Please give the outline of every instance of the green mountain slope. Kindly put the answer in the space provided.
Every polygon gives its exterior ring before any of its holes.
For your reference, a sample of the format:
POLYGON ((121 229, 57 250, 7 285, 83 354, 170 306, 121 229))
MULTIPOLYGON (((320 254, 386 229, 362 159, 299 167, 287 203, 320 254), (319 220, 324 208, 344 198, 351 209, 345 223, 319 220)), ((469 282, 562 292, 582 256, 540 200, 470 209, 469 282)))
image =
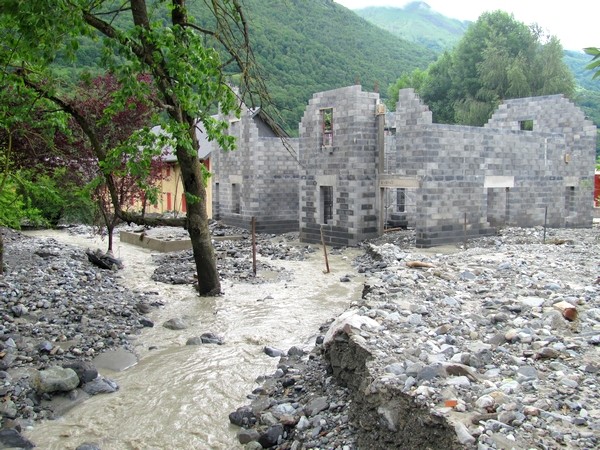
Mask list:
POLYGON ((433 10, 427 3, 418 1, 407 4, 404 8, 388 7, 370 7, 354 10, 356 14, 373 24, 382 28, 403 39, 423 45, 439 53, 454 46, 460 39, 468 27, 470 22, 449 18, 433 10))
MULTIPOLYGON (((433 10, 424 2, 417 1, 407 4, 404 8, 386 7, 371 7, 354 10, 355 13, 371 23, 403 39, 422 44, 439 53, 451 48, 459 41, 471 22, 448 18, 433 10)), ((580 52, 565 50, 564 61, 573 73, 577 84, 582 88, 594 91, 600 91, 600 80, 591 80, 591 73, 584 68, 589 63, 590 57, 580 52)))
MULTIPOLYGON (((425 69, 437 57, 435 52, 423 46, 414 44, 383 30, 361 18, 348 9, 330 0, 244 0, 243 5, 248 21, 252 46, 274 105, 268 109, 274 117, 290 134, 295 135, 307 102, 315 92, 361 83, 368 90, 380 89, 384 96, 388 86, 404 73, 417 68, 425 69)), ((85 38, 81 40, 77 62, 73 64, 61 58, 58 69, 65 78, 74 78, 84 71, 98 74, 101 54, 101 42, 85 38)), ((211 23, 203 1, 189 1, 187 5, 191 14, 199 24, 211 23)))
POLYGON ((578 85, 585 89, 600 91, 600 79, 592 80, 593 72, 584 68, 590 63, 592 57, 581 52, 565 50, 563 60, 573 73, 578 85))
POLYGON ((257 60, 262 67, 270 93, 288 131, 295 135, 298 130, 298 125, 306 105, 313 93, 354 84, 358 82, 368 90, 374 90, 379 86, 382 94, 386 92, 387 86, 396 80, 403 72, 426 67, 437 58, 435 52, 419 45, 412 44, 374 26, 347 9, 330 0, 246 0, 244 4, 247 12, 252 43, 257 60))

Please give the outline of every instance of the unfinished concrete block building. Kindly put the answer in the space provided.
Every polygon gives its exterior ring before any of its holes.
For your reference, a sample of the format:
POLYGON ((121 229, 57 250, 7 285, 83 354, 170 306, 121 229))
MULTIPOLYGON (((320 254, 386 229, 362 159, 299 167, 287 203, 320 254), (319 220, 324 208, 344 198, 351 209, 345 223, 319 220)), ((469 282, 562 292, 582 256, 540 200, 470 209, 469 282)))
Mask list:
POLYGON ((396 112, 396 139, 397 167, 387 171, 412 179, 417 198, 417 246, 426 247, 458 241, 462 238, 491 234, 497 226, 533 226, 547 224, 551 227, 589 227, 592 223, 592 183, 595 155, 596 128, 572 102, 560 95, 509 100, 503 103, 484 127, 474 127, 433 124, 431 114, 412 90, 402 90, 396 112))
MULTIPOLYGON (((503 103, 484 127, 457 126, 432 123, 432 114, 411 89, 401 90, 395 113, 387 114, 378 94, 363 91, 359 85, 314 94, 309 102, 300 124, 298 140, 289 140, 288 144, 298 149, 297 160, 279 141, 268 141, 253 117, 244 117, 237 133, 240 151, 214 158, 216 215, 227 223, 244 225, 252 215, 274 224, 285 224, 300 231, 300 241, 338 245, 355 245, 363 240, 380 235, 388 224, 415 226, 417 247, 429 247, 494 233, 499 226, 517 226, 584 227, 591 227, 596 128, 573 103, 560 95, 510 100, 503 103)), ((264 226, 264 230, 276 233, 276 227, 264 226)))
POLYGON ((236 150, 230 152, 212 151, 213 217, 227 224, 248 229, 254 217, 257 231, 267 233, 283 233, 298 230, 298 188, 299 176, 297 156, 297 139, 282 139, 287 135, 270 118, 259 109, 254 110, 244 109, 240 118, 229 117, 229 134, 236 137, 236 150))

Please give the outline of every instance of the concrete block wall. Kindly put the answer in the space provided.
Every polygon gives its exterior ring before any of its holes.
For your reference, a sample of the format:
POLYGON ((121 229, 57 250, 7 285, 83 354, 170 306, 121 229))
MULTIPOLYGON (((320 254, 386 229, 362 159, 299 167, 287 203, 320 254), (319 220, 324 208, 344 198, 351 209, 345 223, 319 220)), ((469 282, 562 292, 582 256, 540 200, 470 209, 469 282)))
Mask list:
POLYGON ((227 223, 248 228, 252 217, 256 217, 259 231, 274 233, 299 230, 302 242, 321 243, 321 229, 329 245, 355 245, 363 240, 377 236, 382 221, 416 227, 417 246, 428 247, 494 233, 497 226, 541 226, 546 216, 550 227, 591 227, 596 128, 576 106, 562 96, 552 96, 510 100, 501 105, 485 127, 452 126, 432 123, 432 114, 411 89, 401 89, 395 115, 388 115, 385 127, 383 173, 379 175, 378 93, 363 92, 359 85, 313 94, 299 126, 300 139, 288 139, 289 149, 269 133, 269 127, 251 112, 231 124, 229 132, 237 137, 238 150, 229 153, 213 152, 214 215, 227 223), (323 110, 333 110, 333 137, 331 142, 323 140, 323 110), (398 211, 393 204, 399 186, 406 186, 406 212, 398 211), (332 192, 331 218, 324 219, 324 192, 332 192), (525 130, 523 124, 532 125, 532 131, 525 130), (385 189, 380 197, 380 179, 385 189))
POLYGON ((591 192, 595 146, 595 126, 584 119, 582 112, 562 96, 539 97, 510 101, 501 106, 486 127, 473 127, 432 124, 430 113, 411 89, 401 91, 396 114, 396 174, 412 177, 418 180, 416 229, 418 246, 428 247, 493 233, 495 226, 509 225, 522 226, 542 225, 548 206, 548 226, 591 226, 591 192), (522 131, 520 123, 533 120, 533 131, 522 131))
POLYGON ((269 233, 282 233, 298 230, 298 206, 299 172, 297 159, 298 139, 286 139, 285 145, 280 137, 276 137, 258 117, 248 112, 230 126, 229 132, 236 137, 237 149, 231 152, 213 151, 213 182, 214 202, 213 209, 215 218, 227 224, 250 229, 252 217, 256 217, 256 227, 258 232, 269 233))
POLYGON ((299 130, 300 134, 299 155, 301 169, 300 192, 300 238, 302 242, 321 242, 321 228, 326 243, 333 245, 355 245, 362 240, 378 236, 378 208, 376 194, 377 143, 376 106, 379 102, 379 94, 364 92, 359 85, 315 94, 309 102, 302 119, 299 130), (323 109, 333 109, 333 140, 331 146, 323 145, 323 109), (333 187, 333 207, 331 220, 324 224, 322 189, 328 186, 333 187))
POLYGON ((522 195, 514 196, 516 201, 509 200, 510 205, 515 211, 515 225, 531 226, 527 220, 531 205, 538 211, 536 220, 540 220, 540 211, 544 211, 548 206, 548 225, 556 227, 591 227, 592 217, 591 209, 596 139, 596 126, 590 121, 585 119, 584 112, 562 95, 549 96, 508 100, 499 107, 485 128, 507 129, 517 133, 521 147, 517 147, 517 155, 525 149, 527 157, 517 167, 520 182, 515 188, 522 190, 522 195), (520 131, 520 124, 524 121, 532 121, 533 131, 520 131), (531 197, 535 195, 536 202, 530 203, 531 197), (529 163, 529 167, 523 167, 523 163, 529 163))

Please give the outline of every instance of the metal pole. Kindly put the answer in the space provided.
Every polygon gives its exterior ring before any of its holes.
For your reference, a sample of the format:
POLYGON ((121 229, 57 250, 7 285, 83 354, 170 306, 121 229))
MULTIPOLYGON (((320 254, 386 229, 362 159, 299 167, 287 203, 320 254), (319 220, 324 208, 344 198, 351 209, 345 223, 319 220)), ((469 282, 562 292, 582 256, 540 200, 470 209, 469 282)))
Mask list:
POLYGON ((330 273, 330 269, 329 267, 327 251, 325 242, 323 230, 323 227, 322 224, 320 229, 321 235, 321 239, 323 247, 324 253, 325 262, 326 266, 326 270, 325 273, 330 273))
POLYGON ((251 224, 252 244, 252 253, 253 269, 253 273, 255 277, 257 272, 256 261, 256 220, 254 216, 253 215, 251 224))

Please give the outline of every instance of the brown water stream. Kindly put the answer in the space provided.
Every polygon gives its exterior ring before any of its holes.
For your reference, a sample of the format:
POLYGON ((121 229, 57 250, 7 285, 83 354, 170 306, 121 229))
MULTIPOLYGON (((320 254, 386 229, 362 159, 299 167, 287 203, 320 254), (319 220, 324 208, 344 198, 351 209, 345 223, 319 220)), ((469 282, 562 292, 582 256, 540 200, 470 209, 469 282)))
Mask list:
MULTIPOLYGON (((361 295, 362 279, 357 276, 347 283, 340 283, 340 277, 353 271, 350 262, 357 254, 355 250, 346 250, 343 255, 330 256, 331 273, 325 275, 322 252, 315 252, 308 261, 267 261, 274 266, 283 266, 294 274, 291 280, 256 284, 223 282, 224 296, 202 299, 194 295, 189 286, 173 286, 154 282, 149 278, 154 269, 150 251, 126 244, 118 244, 115 253, 124 260, 126 267, 121 271, 123 285, 131 289, 159 292, 158 298, 165 302, 165 307, 150 313, 147 317, 155 322, 155 327, 146 329, 134 342, 140 358, 138 363, 127 370, 116 372, 100 367, 101 374, 115 380, 121 388, 117 393, 95 396, 66 413, 61 419, 39 423, 25 434, 42 449, 74 449, 83 442, 96 442, 103 450, 132 449, 228 449, 241 448, 236 439, 236 427, 229 425, 228 413, 247 403, 246 396, 256 385, 257 376, 274 373, 278 359, 263 354, 263 347, 267 345, 286 350, 294 344, 311 348, 320 324, 342 312, 353 299, 361 295), (225 345, 185 346, 187 338, 211 331, 224 337, 225 345), (181 331, 169 330, 161 326, 165 320, 188 316, 191 327, 181 331)), ((104 248, 106 244, 95 238, 72 236, 62 232, 44 232, 38 234, 87 248, 104 248)))

